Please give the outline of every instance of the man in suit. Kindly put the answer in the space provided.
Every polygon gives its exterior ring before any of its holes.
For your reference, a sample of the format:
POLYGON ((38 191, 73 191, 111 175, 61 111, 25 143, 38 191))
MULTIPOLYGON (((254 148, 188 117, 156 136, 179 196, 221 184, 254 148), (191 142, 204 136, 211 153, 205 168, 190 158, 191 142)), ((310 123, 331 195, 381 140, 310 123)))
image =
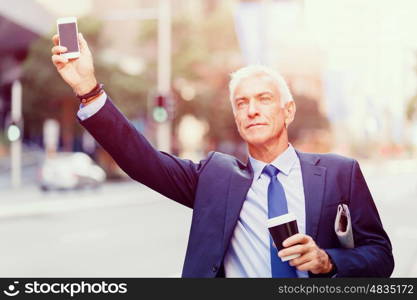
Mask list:
POLYGON ((192 222, 182 277, 352 277, 356 276, 387 277, 391 275, 394 265, 390 241, 383 227, 371 195, 358 164, 355 160, 332 154, 309 154, 296 151, 288 141, 287 128, 294 118, 296 107, 289 90, 283 78, 273 70, 260 66, 250 66, 239 70, 233 74, 230 84, 230 99, 238 131, 248 147, 249 160, 246 165, 234 157, 213 151, 203 160, 197 163, 158 151, 138 132, 113 104, 111 100, 97 84, 94 71, 92 55, 84 38, 80 35, 81 56, 75 60, 69 60, 59 54, 66 52, 65 47, 58 46, 58 36, 53 36, 52 60, 61 76, 83 100, 77 115, 80 122, 115 160, 130 177, 161 193, 167 197, 193 209, 192 222), (284 249, 278 252, 270 237, 267 226, 267 219, 289 212, 295 214, 300 232, 284 241, 284 249), (343 248, 334 232, 334 222, 338 205, 343 203, 350 207, 355 247, 351 249, 343 248), (281 262, 280 257, 295 254, 301 255, 289 262, 281 262))

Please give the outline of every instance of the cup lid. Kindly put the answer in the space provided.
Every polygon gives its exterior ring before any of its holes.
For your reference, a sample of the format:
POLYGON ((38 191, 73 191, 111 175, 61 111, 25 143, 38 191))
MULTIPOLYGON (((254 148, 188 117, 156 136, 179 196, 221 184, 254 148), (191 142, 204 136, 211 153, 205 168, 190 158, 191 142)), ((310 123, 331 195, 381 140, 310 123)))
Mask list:
POLYGON ((296 220, 296 216, 292 213, 288 213, 286 214, 272 218, 267 220, 267 224, 268 228, 280 225, 286 223, 296 220))

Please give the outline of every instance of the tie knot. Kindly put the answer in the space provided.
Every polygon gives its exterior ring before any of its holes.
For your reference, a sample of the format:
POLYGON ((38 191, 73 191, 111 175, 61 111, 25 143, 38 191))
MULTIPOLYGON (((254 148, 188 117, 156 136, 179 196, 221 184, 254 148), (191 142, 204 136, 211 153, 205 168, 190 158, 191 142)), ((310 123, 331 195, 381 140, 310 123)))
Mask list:
POLYGON ((271 178, 277 176, 278 172, 279 174, 279 169, 272 165, 269 165, 265 166, 262 172, 263 173, 264 173, 270 177, 271 178))

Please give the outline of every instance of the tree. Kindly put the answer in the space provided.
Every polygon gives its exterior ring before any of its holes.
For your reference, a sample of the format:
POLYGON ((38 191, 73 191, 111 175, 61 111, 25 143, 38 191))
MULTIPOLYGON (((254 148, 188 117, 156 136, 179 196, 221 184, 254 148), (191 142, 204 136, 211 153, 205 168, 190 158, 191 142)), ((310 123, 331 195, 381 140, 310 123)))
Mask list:
POLYGON ((290 142, 295 142, 302 138, 303 132, 306 132, 306 130, 330 130, 330 125, 328 119, 320 112, 317 101, 314 99, 304 95, 293 95, 296 103, 296 114, 294 120, 289 127, 288 131, 289 135, 290 142))
MULTIPOLYGON (((230 11, 219 4, 212 7, 206 7, 203 13, 204 22, 199 18, 191 18, 183 12, 179 12, 173 17, 172 28, 172 78, 173 82, 172 91, 175 99, 176 107, 174 122, 174 128, 185 114, 192 114, 196 117, 207 121, 210 127, 207 138, 211 148, 215 148, 224 141, 236 142, 240 140, 234 123, 228 98, 228 87, 229 73, 237 68, 240 62, 238 46, 234 30, 233 18, 230 11), (196 93, 192 101, 186 101, 182 96, 181 85, 177 84, 180 80, 186 83, 182 85, 191 87, 196 93)), ((147 21, 142 24, 139 40, 147 59, 146 77, 154 79, 153 89, 156 89, 156 51, 157 25, 156 21, 147 21)))
MULTIPOLYGON (((42 127, 45 119, 52 118, 59 120, 62 127, 62 135, 63 148, 68 151, 72 151, 74 136, 82 132, 80 127, 75 121, 75 115, 79 105, 71 89, 61 78, 52 63, 50 49, 52 45, 50 37, 42 37, 32 45, 28 56, 24 63, 23 70, 23 112, 25 123, 25 136, 30 139, 39 140, 42 134, 42 127)), ((104 83, 107 92, 113 96, 119 108, 130 117, 135 116, 137 111, 146 109, 146 86, 150 84, 147 79, 127 74, 120 70, 117 65, 111 65, 100 59, 100 32, 102 25, 97 19, 88 17, 79 19, 78 26, 88 42, 94 54, 96 75, 99 81, 104 83)))

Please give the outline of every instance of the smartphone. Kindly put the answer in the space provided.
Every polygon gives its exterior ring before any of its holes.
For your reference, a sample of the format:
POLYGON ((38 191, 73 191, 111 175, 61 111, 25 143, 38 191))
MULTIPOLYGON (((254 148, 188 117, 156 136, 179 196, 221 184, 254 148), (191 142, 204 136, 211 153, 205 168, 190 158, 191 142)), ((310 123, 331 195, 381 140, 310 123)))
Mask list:
POLYGON ((59 45, 67 48, 69 50, 65 53, 60 54, 64 56, 69 59, 79 58, 80 54, 78 38, 77 17, 66 17, 64 18, 59 18, 57 21, 57 26, 59 38, 59 45))

